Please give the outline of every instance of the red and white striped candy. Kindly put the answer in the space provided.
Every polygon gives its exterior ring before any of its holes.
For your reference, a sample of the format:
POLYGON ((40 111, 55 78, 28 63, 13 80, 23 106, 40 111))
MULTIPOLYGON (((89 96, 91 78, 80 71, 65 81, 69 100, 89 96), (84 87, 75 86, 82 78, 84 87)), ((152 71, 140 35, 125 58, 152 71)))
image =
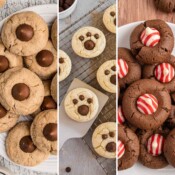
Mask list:
POLYGON ((137 100, 137 109, 142 113, 148 115, 153 114, 155 111, 156 113, 156 111, 158 107, 158 102, 157 98, 153 95, 151 94, 143 94, 145 95, 141 95, 137 100))
POLYGON ((164 137, 162 135, 158 134, 155 134, 151 136, 148 140, 147 145, 147 149, 148 153, 152 154, 153 156, 157 156, 161 154, 163 150, 164 141, 164 137))
POLYGON ((163 83, 167 83, 171 81, 174 77, 175 76, 175 72, 174 68, 171 64, 167 63, 162 63, 158 65, 157 65, 155 69, 154 74, 157 80, 163 83))
POLYGON ((122 107, 120 105, 118 108, 118 122, 119 124, 123 124, 125 121, 124 115, 123 114, 122 107))
POLYGON ((159 31, 154 28, 151 28, 147 27, 142 33, 140 37, 140 39, 143 45, 144 44, 145 46, 152 47, 153 47, 159 43, 160 39, 160 35, 159 31))
POLYGON ((118 77, 121 79, 125 77, 128 73, 128 66, 127 62, 123 59, 118 59, 118 77))
POLYGON ((118 159, 119 159, 124 155, 125 151, 125 147, 123 143, 119 140, 118 141, 118 159))

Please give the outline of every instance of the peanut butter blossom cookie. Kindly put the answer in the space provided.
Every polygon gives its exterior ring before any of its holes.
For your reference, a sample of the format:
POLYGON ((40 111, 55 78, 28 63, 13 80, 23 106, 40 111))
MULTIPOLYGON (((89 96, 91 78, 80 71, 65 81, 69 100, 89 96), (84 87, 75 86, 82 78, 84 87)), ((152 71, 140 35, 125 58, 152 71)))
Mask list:
POLYGON ((148 64, 161 63, 168 60, 173 49, 174 45, 174 39, 173 34, 171 29, 164 21, 157 19, 155 20, 149 20, 137 26, 132 33, 130 39, 130 44, 131 50, 133 54, 140 63, 144 64, 148 64))
POLYGON ((30 131, 31 122, 19 122, 8 134, 6 140, 6 150, 9 157, 12 161, 18 164, 25 166, 35 166, 39 164, 48 158, 49 154, 50 153, 45 153, 39 150, 34 144, 31 138, 30 131))
POLYGON ((56 73, 52 80, 51 85, 51 94, 52 98, 56 101, 54 102, 57 102, 57 75, 56 73))
POLYGON ((51 37, 53 45, 57 51, 57 18, 56 18, 52 26, 51 33, 51 37))
POLYGON ((84 88, 78 88, 71 90, 66 96, 64 101, 64 105, 65 111, 70 118, 78 122, 85 122, 89 121, 95 117, 98 111, 99 105, 98 99, 95 93, 92 91, 88 89, 84 88))
POLYGON ((103 33, 103 32, 98 29, 94 27, 90 27, 89 26, 81 28, 73 35, 72 42, 72 47, 75 53, 81 57, 86 58, 93 58, 99 56, 104 50, 106 46, 106 39, 103 33))
POLYGON ((116 157, 116 123, 114 122, 107 122, 98 126, 95 130, 92 137, 92 142, 94 150, 101 156, 107 158, 111 158, 115 159, 116 157))
POLYGON ((1 34, 2 41, 6 48, 12 53, 23 56, 28 56, 33 55, 37 53, 43 49, 47 43, 49 34, 48 29, 48 27, 45 21, 37 14, 33 12, 27 11, 29 12, 24 12, 18 13, 12 16, 4 23, 1 34))

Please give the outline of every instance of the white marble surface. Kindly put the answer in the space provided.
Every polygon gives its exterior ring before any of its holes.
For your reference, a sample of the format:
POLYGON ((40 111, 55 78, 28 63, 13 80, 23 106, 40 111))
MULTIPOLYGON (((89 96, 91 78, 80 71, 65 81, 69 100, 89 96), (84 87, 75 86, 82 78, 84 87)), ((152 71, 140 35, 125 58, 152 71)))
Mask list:
MULTIPOLYGON (((57 0, 7 0, 7 2, 4 7, 0 9, 0 20, 4 19, 6 17, 14 12, 15 12, 22 9, 26 8, 30 6, 33 6, 43 4, 57 3, 57 0)), ((30 171, 28 170, 15 165, 12 163, 6 160, 2 157, 0 155, 0 165, 9 168, 14 174, 15 175, 52 175, 50 174, 45 174, 43 173, 30 171)))

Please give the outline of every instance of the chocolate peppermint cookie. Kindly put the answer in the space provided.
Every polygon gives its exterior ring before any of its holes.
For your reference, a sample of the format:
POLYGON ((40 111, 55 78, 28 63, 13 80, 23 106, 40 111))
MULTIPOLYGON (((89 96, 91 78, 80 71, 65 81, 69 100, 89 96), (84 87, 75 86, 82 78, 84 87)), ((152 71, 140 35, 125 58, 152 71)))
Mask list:
POLYGON ((135 28, 131 35, 130 40, 130 44, 131 50, 133 54, 140 63, 145 64, 143 63, 148 64, 161 63, 167 61, 169 58, 174 46, 174 39, 173 34, 171 28, 162 20, 157 19, 153 20, 149 20, 142 23, 135 28))
POLYGON ((161 10, 168 13, 174 12, 175 8, 175 1, 173 0, 154 0, 156 7, 161 10))

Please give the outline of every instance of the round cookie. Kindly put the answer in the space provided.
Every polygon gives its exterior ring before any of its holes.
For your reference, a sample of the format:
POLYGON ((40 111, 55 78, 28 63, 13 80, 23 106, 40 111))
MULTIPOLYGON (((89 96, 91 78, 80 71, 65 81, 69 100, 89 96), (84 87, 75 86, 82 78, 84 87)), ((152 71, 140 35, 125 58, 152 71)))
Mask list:
POLYGON ((37 14, 33 12, 29 11, 27 12, 22 12, 15 14, 8 19, 3 25, 1 35, 2 41, 6 48, 12 53, 22 56, 28 56, 33 55, 37 53, 43 49, 47 43, 49 34, 48 27, 44 20, 37 14))
POLYGON ((57 152, 57 110, 53 110, 47 110, 40 113, 36 116, 31 126, 31 136, 34 143, 38 149, 45 153, 47 153, 51 152, 52 154, 56 154, 57 152))
POLYGON ((56 101, 54 102, 57 102, 57 75, 56 73, 53 79, 52 78, 51 87, 51 94, 52 98, 56 101))
POLYGON ((118 51, 118 79, 120 87, 120 88, 124 88, 128 85, 129 85, 137 80, 139 80, 141 77, 141 67, 136 61, 133 56, 131 51, 129 49, 125 48, 119 48, 118 51))
POLYGON ((143 64, 143 63, 148 64, 161 63, 169 59, 169 58, 174 46, 174 40, 173 33, 171 29, 163 20, 157 19, 155 20, 149 20, 142 23, 135 28, 132 33, 130 39, 130 44, 131 50, 133 54, 139 62, 143 64))
POLYGON ((105 26, 110 32, 115 33, 116 33, 116 4, 115 4, 111 6, 106 9, 103 16, 103 22, 105 26))
POLYGON ((116 157, 116 123, 114 122, 107 122, 99 125, 95 130, 92 136, 92 144, 94 149, 98 155, 102 156, 103 157, 111 159, 115 159, 116 157))
POLYGON ((150 131, 142 131, 140 137, 140 154, 139 159, 143 165, 149 168, 156 169, 158 169, 166 167, 168 165, 167 161, 164 156, 163 150, 164 138, 165 136, 156 132, 150 131), (159 153, 156 155, 152 154, 155 152, 159 153), (150 138, 153 141, 151 142, 150 143, 150 138), (159 146, 159 149, 156 148, 159 146), (150 147, 151 145, 151 149, 150 147), (160 138, 161 137, 163 138, 160 138))
POLYGON ((127 169, 131 167, 137 162, 139 155, 140 148, 139 143, 138 137, 137 136, 132 130, 127 127, 122 125, 118 125, 118 159, 118 168, 119 172, 121 170, 127 169), (120 146, 121 142, 123 146, 123 149, 119 149, 121 148, 120 146))
POLYGON ((154 80, 148 79, 143 79, 135 82, 127 88, 127 89, 124 94, 122 104, 123 112, 126 119, 133 125, 141 129, 147 129, 145 130, 155 129, 162 125, 164 122, 168 117, 171 111, 171 101, 170 96, 167 90, 158 82, 154 80))
POLYGON ((161 10, 168 13, 174 12, 175 8, 175 1, 173 0, 154 0, 156 7, 161 10))
POLYGON ((98 111, 99 105, 98 99, 95 93, 92 91, 88 89, 84 88, 78 88, 71 90, 66 96, 64 101, 64 105, 65 111, 70 118, 78 122, 85 122, 89 121, 95 117, 98 111))
POLYGON ((36 148, 36 147, 33 142, 30 135, 30 129, 31 123, 29 122, 19 122, 8 134, 6 140, 6 148, 7 154, 12 161, 18 164, 25 166, 35 166, 39 164, 48 158, 49 154, 50 153, 45 153, 36 148))
POLYGON ((98 29, 94 27, 87 26, 87 27, 80 28, 73 36, 72 41, 72 47, 75 53, 81 57, 86 58, 93 58, 99 56, 104 50, 106 46, 106 39, 103 33, 98 29))
POLYGON ((59 82, 60 82, 67 78, 69 75, 71 71, 72 65, 70 57, 62 50, 60 50, 59 53, 59 82))
POLYGON ((104 62, 100 67, 97 72, 97 80, 101 87, 105 90, 111 93, 116 93, 116 87, 117 89, 116 84, 116 60, 110 60, 105 62, 104 62))
POLYGON ((46 80, 52 78, 55 73, 56 73, 57 69, 57 52, 53 46, 50 40, 49 42, 48 40, 47 44, 41 51, 34 55, 26 57, 25 58, 24 60, 27 68, 31 70, 31 71, 36 73, 41 79, 46 80))
POLYGON ((172 54, 167 61, 160 64, 146 65, 144 66, 143 71, 143 77, 146 78, 150 78, 156 80, 162 84, 169 92, 171 92, 175 91, 175 58, 172 54))
POLYGON ((27 115, 32 113, 36 111, 41 104, 43 100, 44 96, 44 88, 42 82, 38 77, 38 76, 29 70, 25 68, 13 68, 8 70, 0 76, 0 101, 3 106, 8 110, 16 114, 23 115, 27 115))
POLYGON ((51 31, 51 37, 53 45, 57 51, 57 20, 56 18, 52 26, 51 31))

